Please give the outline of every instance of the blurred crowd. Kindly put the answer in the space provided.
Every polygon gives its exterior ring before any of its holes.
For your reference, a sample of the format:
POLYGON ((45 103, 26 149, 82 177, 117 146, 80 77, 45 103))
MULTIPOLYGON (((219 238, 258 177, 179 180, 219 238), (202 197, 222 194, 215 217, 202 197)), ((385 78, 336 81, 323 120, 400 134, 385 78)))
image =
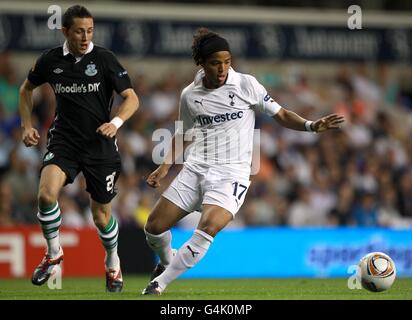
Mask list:
MULTIPOLYGON (((260 145, 255 146, 260 152, 260 170, 251 177, 252 182, 243 206, 229 227, 258 226, 350 226, 412 228, 412 103, 402 95, 399 79, 388 75, 388 66, 378 65, 371 68, 364 64, 353 64, 340 67, 332 77, 315 77, 298 70, 285 74, 271 72, 254 74, 279 104, 311 120, 334 112, 345 115, 346 121, 341 130, 317 134, 295 131, 281 127, 274 120, 263 114, 257 115, 256 128, 260 129, 260 145)), ((177 70, 164 75, 159 82, 150 82, 144 74, 131 74, 134 87, 140 99, 140 109, 120 130, 117 137, 122 159, 122 173, 117 183, 117 195, 113 201, 113 211, 122 227, 133 226, 142 227, 159 196, 177 174, 181 166, 174 166, 160 188, 152 189, 145 184, 145 177, 157 167, 152 158, 152 151, 159 142, 151 136, 157 128, 168 128, 173 134, 178 113, 178 102, 181 90, 192 81, 193 74, 182 74, 177 70)), ((26 148, 22 142, 18 110, 19 88, 24 79, 18 79, 9 53, 1 53, 0 58, 0 226, 11 226, 21 224, 36 224, 39 170, 45 150, 47 131, 54 117, 55 105, 54 93, 49 85, 43 85, 34 91, 33 122, 41 134, 41 143, 35 148, 26 148)), ((65 187, 59 199, 64 226, 77 227, 93 225, 84 177, 80 174, 74 183, 65 187)), ((195 226, 199 213, 194 213, 182 221, 178 226, 190 228, 195 226)), ((234 66, 241 73, 242 66, 234 66)), ((115 105, 120 104, 117 96, 115 105)))

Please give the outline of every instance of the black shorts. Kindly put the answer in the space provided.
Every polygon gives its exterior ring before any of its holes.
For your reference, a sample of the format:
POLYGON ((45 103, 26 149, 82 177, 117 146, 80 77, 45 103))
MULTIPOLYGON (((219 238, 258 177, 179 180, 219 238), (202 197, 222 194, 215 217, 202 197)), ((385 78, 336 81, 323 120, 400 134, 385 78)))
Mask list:
POLYGON ((120 173, 121 167, 120 157, 114 158, 114 161, 102 160, 96 160, 84 159, 79 155, 75 153, 61 150, 53 150, 46 153, 43 159, 43 163, 41 168, 40 173, 45 166, 52 164, 56 165, 67 175, 65 185, 73 182, 79 172, 82 172, 86 181, 86 190, 94 201, 103 204, 109 203, 117 194, 115 185, 120 173))

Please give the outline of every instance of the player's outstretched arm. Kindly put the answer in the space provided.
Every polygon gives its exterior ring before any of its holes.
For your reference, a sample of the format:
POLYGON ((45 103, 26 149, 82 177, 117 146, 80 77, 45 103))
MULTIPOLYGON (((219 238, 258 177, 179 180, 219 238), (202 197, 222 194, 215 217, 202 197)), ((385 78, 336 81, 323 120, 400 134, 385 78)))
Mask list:
POLYGON ((331 129, 337 129, 341 126, 339 125, 344 122, 344 117, 340 115, 336 114, 331 114, 321 118, 315 121, 310 121, 303 118, 294 112, 283 108, 274 116, 275 120, 283 126, 294 130, 303 131, 323 132, 323 131, 331 129))
POLYGON ((125 99, 120 106, 117 115, 108 123, 103 124, 97 128, 96 132, 108 138, 112 138, 116 135, 117 131, 123 123, 129 119, 139 108, 139 100, 134 90, 130 88, 121 92, 120 95, 125 99))
POLYGON ((22 134, 22 140, 27 147, 33 146, 38 144, 40 137, 39 133, 36 129, 32 127, 31 115, 33 107, 33 102, 32 98, 33 90, 37 87, 26 79, 23 83, 20 88, 19 95, 19 112, 21 120, 22 134))
POLYGON ((331 114, 317 120, 312 123, 312 127, 313 131, 318 132, 322 132, 326 130, 333 129, 338 129, 340 128, 340 124, 344 122, 344 117, 340 115, 336 114, 331 114))

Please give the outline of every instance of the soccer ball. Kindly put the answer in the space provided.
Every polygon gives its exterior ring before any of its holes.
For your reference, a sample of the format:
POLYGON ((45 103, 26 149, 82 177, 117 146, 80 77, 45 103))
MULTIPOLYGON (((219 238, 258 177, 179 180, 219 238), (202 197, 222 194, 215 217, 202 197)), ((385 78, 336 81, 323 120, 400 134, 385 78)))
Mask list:
POLYGON ((386 290, 390 288, 394 282, 396 277, 396 268, 394 263, 392 259, 387 255, 381 252, 373 252, 366 255, 360 260, 359 264, 360 278, 362 287, 370 291, 374 292, 378 292, 386 290))

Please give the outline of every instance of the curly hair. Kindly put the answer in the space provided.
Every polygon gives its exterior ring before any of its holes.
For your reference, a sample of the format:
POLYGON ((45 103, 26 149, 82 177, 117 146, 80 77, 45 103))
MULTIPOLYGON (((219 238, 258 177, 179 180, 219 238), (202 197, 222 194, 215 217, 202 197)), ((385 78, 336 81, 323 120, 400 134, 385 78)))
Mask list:
POLYGON ((192 52, 192 56, 194 60, 196 65, 199 65, 204 62, 202 56, 201 57, 200 47, 201 45, 204 41, 213 37, 219 36, 217 33, 213 32, 208 29, 204 27, 201 27, 196 30, 194 36, 193 34, 192 52))

